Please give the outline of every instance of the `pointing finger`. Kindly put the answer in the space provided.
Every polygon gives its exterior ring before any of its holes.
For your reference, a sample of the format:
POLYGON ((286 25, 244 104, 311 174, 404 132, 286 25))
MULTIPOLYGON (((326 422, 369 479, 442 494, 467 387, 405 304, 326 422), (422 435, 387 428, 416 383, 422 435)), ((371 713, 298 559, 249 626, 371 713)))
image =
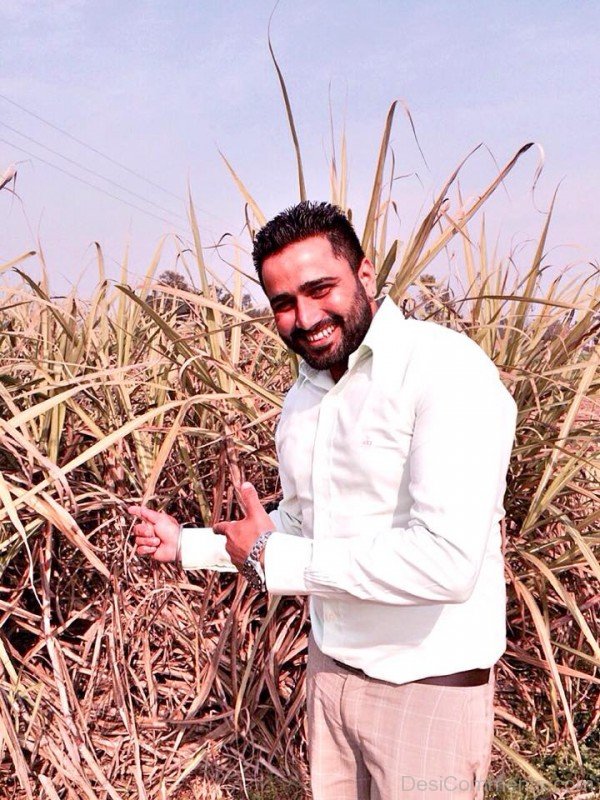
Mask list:
POLYGON ((145 506, 134 506, 136 505, 128 507, 128 512, 134 516, 137 516, 151 523, 155 523, 160 517, 160 512, 155 511, 145 506))

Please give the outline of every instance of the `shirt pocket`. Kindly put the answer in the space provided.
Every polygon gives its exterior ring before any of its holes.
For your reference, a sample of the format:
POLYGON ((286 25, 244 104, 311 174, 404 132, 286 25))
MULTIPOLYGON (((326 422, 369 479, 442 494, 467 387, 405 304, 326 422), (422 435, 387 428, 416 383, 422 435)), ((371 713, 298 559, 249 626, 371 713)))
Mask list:
POLYGON ((345 432, 348 444, 348 449, 354 453, 366 455, 371 453, 375 457, 379 456, 383 459, 394 459, 394 455, 404 462, 408 454, 412 437, 412 425, 403 425, 399 423, 387 425, 384 420, 369 424, 356 424, 352 430, 345 432))
POLYGON ((337 491, 337 507, 346 519, 350 517, 393 516, 402 497, 408 495, 409 467, 408 456, 410 447, 411 433, 398 430, 383 431, 379 428, 359 428, 333 448, 335 484, 337 491))

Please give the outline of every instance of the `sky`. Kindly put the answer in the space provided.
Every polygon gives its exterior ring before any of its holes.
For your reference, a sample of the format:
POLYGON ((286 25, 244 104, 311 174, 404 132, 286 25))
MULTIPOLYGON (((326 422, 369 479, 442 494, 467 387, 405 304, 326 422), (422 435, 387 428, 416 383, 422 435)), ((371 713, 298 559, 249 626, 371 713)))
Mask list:
MULTIPOLYGON (((115 279, 127 250, 132 284, 146 272, 157 244, 166 237, 161 269, 174 269, 173 235, 190 242, 185 210, 188 184, 192 190, 208 264, 225 279, 231 273, 214 247, 224 234, 242 235, 245 205, 219 154, 224 153, 268 217, 299 200, 295 159, 277 76, 268 50, 267 31, 273 0, 118 0, 0 0, 0 176, 11 164, 17 164, 16 196, 0 191, 0 265, 30 249, 43 250, 52 289, 59 294, 76 282, 85 294, 96 282, 94 241, 102 244, 108 275, 115 279)), ((461 192, 471 198, 481 191, 521 145, 532 140, 544 149, 544 169, 533 195, 531 190, 541 149, 530 149, 486 208, 486 234, 502 256, 514 248, 523 270, 557 186, 558 194, 550 235, 548 260, 558 266, 600 260, 600 221, 593 198, 600 183, 600 3, 589 0, 497 0, 419 0, 280 0, 271 22, 271 40, 286 81, 296 121, 310 199, 329 199, 330 109, 338 143, 345 130, 349 163, 349 202, 359 229, 365 214, 386 114, 393 100, 400 100, 391 139, 399 179, 394 190, 398 213, 391 232, 404 242, 444 181, 471 149, 484 142, 461 171, 461 192), (409 108, 426 162, 422 158, 403 107, 409 108)), ((242 236, 239 264, 251 272, 247 237, 242 236)), ((40 271, 34 258, 24 268, 35 277, 40 271)))

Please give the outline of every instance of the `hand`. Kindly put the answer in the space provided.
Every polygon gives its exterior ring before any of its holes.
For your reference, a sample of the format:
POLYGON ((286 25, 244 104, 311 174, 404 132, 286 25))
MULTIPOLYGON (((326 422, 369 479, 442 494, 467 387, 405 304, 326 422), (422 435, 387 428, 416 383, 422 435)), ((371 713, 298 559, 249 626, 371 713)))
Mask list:
POLYGON ((136 549, 137 555, 151 555, 157 562, 170 562, 176 560, 180 526, 175 518, 163 512, 158 512, 144 506, 132 506, 127 509, 129 513, 144 520, 134 526, 136 549))
POLYGON ((242 520, 230 522, 219 522, 212 527, 215 533, 225 535, 227 539, 226 549, 233 563, 239 570, 250 552, 255 541, 263 532, 273 530, 274 526, 272 521, 262 506, 255 488, 252 484, 247 482, 242 484, 240 490, 241 500, 244 508, 245 516, 242 520))

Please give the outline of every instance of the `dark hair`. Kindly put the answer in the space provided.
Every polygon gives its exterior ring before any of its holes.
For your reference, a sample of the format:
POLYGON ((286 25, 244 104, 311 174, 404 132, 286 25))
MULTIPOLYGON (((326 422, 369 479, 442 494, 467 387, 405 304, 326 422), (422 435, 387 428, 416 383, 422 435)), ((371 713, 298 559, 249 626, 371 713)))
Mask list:
POLYGON ((365 256, 357 235, 350 221, 340 208, 327 202, 302 201, 298 204, 282 211, 263 226, 254 239, 253 258, 255 268, 262 286, 262 267, 265 259, 293 243, 315 236, 322 236, 328 239, 336 257, 344 257, 355 273, 365 256))

